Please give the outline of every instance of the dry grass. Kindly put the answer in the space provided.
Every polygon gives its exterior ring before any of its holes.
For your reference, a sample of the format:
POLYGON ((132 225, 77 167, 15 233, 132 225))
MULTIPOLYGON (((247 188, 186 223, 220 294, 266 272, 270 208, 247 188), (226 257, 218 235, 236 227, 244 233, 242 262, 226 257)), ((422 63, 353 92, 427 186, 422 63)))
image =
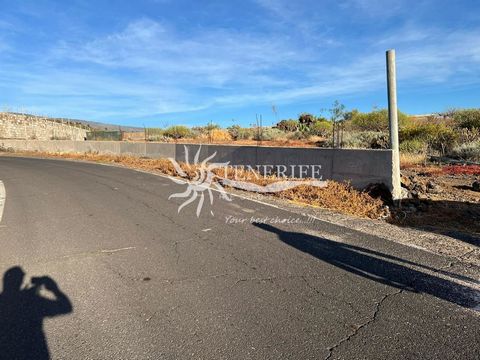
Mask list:
MULTIPOLYGON (((363 192, 355 190, 347 183, 340 183, 328 180, 328 185, 323 188, 303 185, 270 195, 292 201, 296 203, 328 209, 359 217, 376 219, 388 217, 388 211, 380 199, 375 199, 363 192)), ((99 163, 113 163, 129 168, 136 169, 173 176, 179 176, 171 162, 167 159, 151 159, 120 155, 110 155, 91 153, 57 153, 35 152, 17 152, 16 154, 39 157, 58 158, 88 161, 99 163)), ((239 180, 263 186, 282 180, 274 175, 263 177, 254 171, 236 168, 227 168, 227 172, 223 169, 217 169, 213 172, 219 177, 225 177, 232 180, 239 180)), ((189 180, 195 177, 197 168, 193 165, 179 164, 189 180)))
POLYGON ((215 143, 218 142, 231 142, 232 138, 228 131, 221 129, 213 129, 208 133, 202 134, 197 138, 200 142, 204 142, 206 141, 215 143))
POLYGON ((416 154, 404 153, 400 153, 400 160, 401 168, 406 169, 404 168, 409 168, 424 164, 426 163, 426 155, 424 154, 416 154))
POLYGON ((359 217, 376 219, 386 217, 389 215, 387 210, 380 199, 375 199, 371 197, 366 193, 355 190, 348 184, 329 181, 327 187, 323 188, 302 185, 295 188, 278 193, 279 197, 297 202, 328 209, 338 211, 345 214, 354 215, 359 217))

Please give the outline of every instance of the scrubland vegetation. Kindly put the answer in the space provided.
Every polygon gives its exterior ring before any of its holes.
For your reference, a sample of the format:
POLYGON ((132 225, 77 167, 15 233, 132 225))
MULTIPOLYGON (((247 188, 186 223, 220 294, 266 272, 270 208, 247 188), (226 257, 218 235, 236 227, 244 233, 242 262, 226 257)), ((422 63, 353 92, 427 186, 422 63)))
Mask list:
MULTIPOLYGON (((295 119, 284 119, 269 127, 244 127, 234 125, 224 128, 212 123, 192 128, 178 125, 165 128, 146 129, 149 141, 167 141, 252 144, 291 146, 337 147, 348 148, 385 149, 389 147, 388 114, 387 109, 374 109, 369 112, 362 112, 354 109, 347 112, 342 104, 335 102, 331 109, 319 115, 303 113, 295 119)), ((433 155, 466 161, 476 162, 480 161, 480 109, 454 109, 443 113, 426 116, 410 116, 400 111, 398 115, 399 121, 400 150, 405 164, 424 162, 428 155, 433 155)))

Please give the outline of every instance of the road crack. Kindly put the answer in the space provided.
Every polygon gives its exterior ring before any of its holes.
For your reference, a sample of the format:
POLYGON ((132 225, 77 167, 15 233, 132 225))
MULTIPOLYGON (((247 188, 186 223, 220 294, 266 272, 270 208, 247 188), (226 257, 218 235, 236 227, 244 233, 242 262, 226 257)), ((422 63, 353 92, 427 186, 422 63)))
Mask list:
POLYGON ((335 302, 339 302, 339 301, 345 304, 352 310, 358 314, 362 314, 355 307, 352 303, 345 300, 340 299, 337 297, 331 296, 324 293, 320 291, 315 287, 309 283, 305 276, 300 276, 300 278, 304 281, 308 288, 309 288, 315 292, 319 295, 330 300, 332 300, 335 302))
POLYGON ((349 341, 359 333, 359 331, 366 327, 370 324, 376 321, 382 304, 388 298, 399 294, 403 292, 403 289, 399 289, 398 291, 384 295, 375 305, 374 311, 371 318, 367 321, 360 325, 356 327, 356 329, 338 342, 332 346, 328 348, 329 353, 325 359, 326 360, 330 359, 333 355, 334 351, 340 347, 343 344, 349 341))
POLYGON ((178 250, 178 243, 180 242, 176 241, 174 243, 174 251, 176 255, 176 265, 178 265, 180 257, 180 252, 178 250))

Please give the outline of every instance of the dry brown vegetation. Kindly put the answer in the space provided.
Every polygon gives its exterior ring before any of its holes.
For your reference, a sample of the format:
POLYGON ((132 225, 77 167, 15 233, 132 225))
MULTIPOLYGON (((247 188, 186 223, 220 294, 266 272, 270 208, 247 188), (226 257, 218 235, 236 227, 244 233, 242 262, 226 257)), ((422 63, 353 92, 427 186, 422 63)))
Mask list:
POLYGON ((427 160, 427 158, 426 154, 420 154, 404 153, 400 153, 400 160, 401 168, 403 169, 413 167, 418 165, 425 164, 427 160))
MULTIPOLYGON (((366 193, 354 189, 347 183, 340 183, 329 180, 327 186, 323 188, 303 185, 277 193, 272 193, 271 195, 300 204, 324 208, 359 217, 375 219, 388 217, 388 210, 380 199, 373 198, 366 193)), ((79 160, 108 164, 117 164, 129 168, 136 169, 173 176, 179 176, 172 163, 167 159, 151 159, 120 155, 110 155, 91 153, 57 153, 35 152, 20 152, 16 154, 39 157, 56 158, 79 160)), ((262 186, 284 180, 273 175, 265 177, 259 175, 253 171, 229 168, 226 172, 222 169, 213 170, 220 177, 225 177, 232 180, 236 178, 262 186)), ((189 180, 194 178, 197 170, 195 166, 179 163, 189 180)))
POLYGON ((366 193, 355 190, 348 184, 329 181, 327 188, 322 188, 302 185, 292 189, 284 191, 278 194, 279 197, 297 202, 334 210, 347 214, 354 215, 360 217, 376 219, 381 218, 385 218, 389 216, 389 212, 380 199, 374 199, 366 193))

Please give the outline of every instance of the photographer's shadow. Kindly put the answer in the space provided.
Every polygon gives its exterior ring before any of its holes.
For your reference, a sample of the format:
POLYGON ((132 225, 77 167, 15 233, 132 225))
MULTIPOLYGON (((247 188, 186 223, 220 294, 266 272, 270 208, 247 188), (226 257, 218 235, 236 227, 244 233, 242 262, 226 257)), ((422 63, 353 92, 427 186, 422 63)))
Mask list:
POLYGON ((72 305, 69 299, 59 288, 54 280, 49 277, 32 278, 31 285, 22 288, 25 275, 24 271, 19 267, 13 267, 5 272, 3 280, 3 291, 0 295, 0 359, 38 359, 42 360, 50 358, 47 342, 43 329, 43 319, 65 314, 72 312, 72 305), (41 291, 48 293, 49 298, 42 296, 41 291))

